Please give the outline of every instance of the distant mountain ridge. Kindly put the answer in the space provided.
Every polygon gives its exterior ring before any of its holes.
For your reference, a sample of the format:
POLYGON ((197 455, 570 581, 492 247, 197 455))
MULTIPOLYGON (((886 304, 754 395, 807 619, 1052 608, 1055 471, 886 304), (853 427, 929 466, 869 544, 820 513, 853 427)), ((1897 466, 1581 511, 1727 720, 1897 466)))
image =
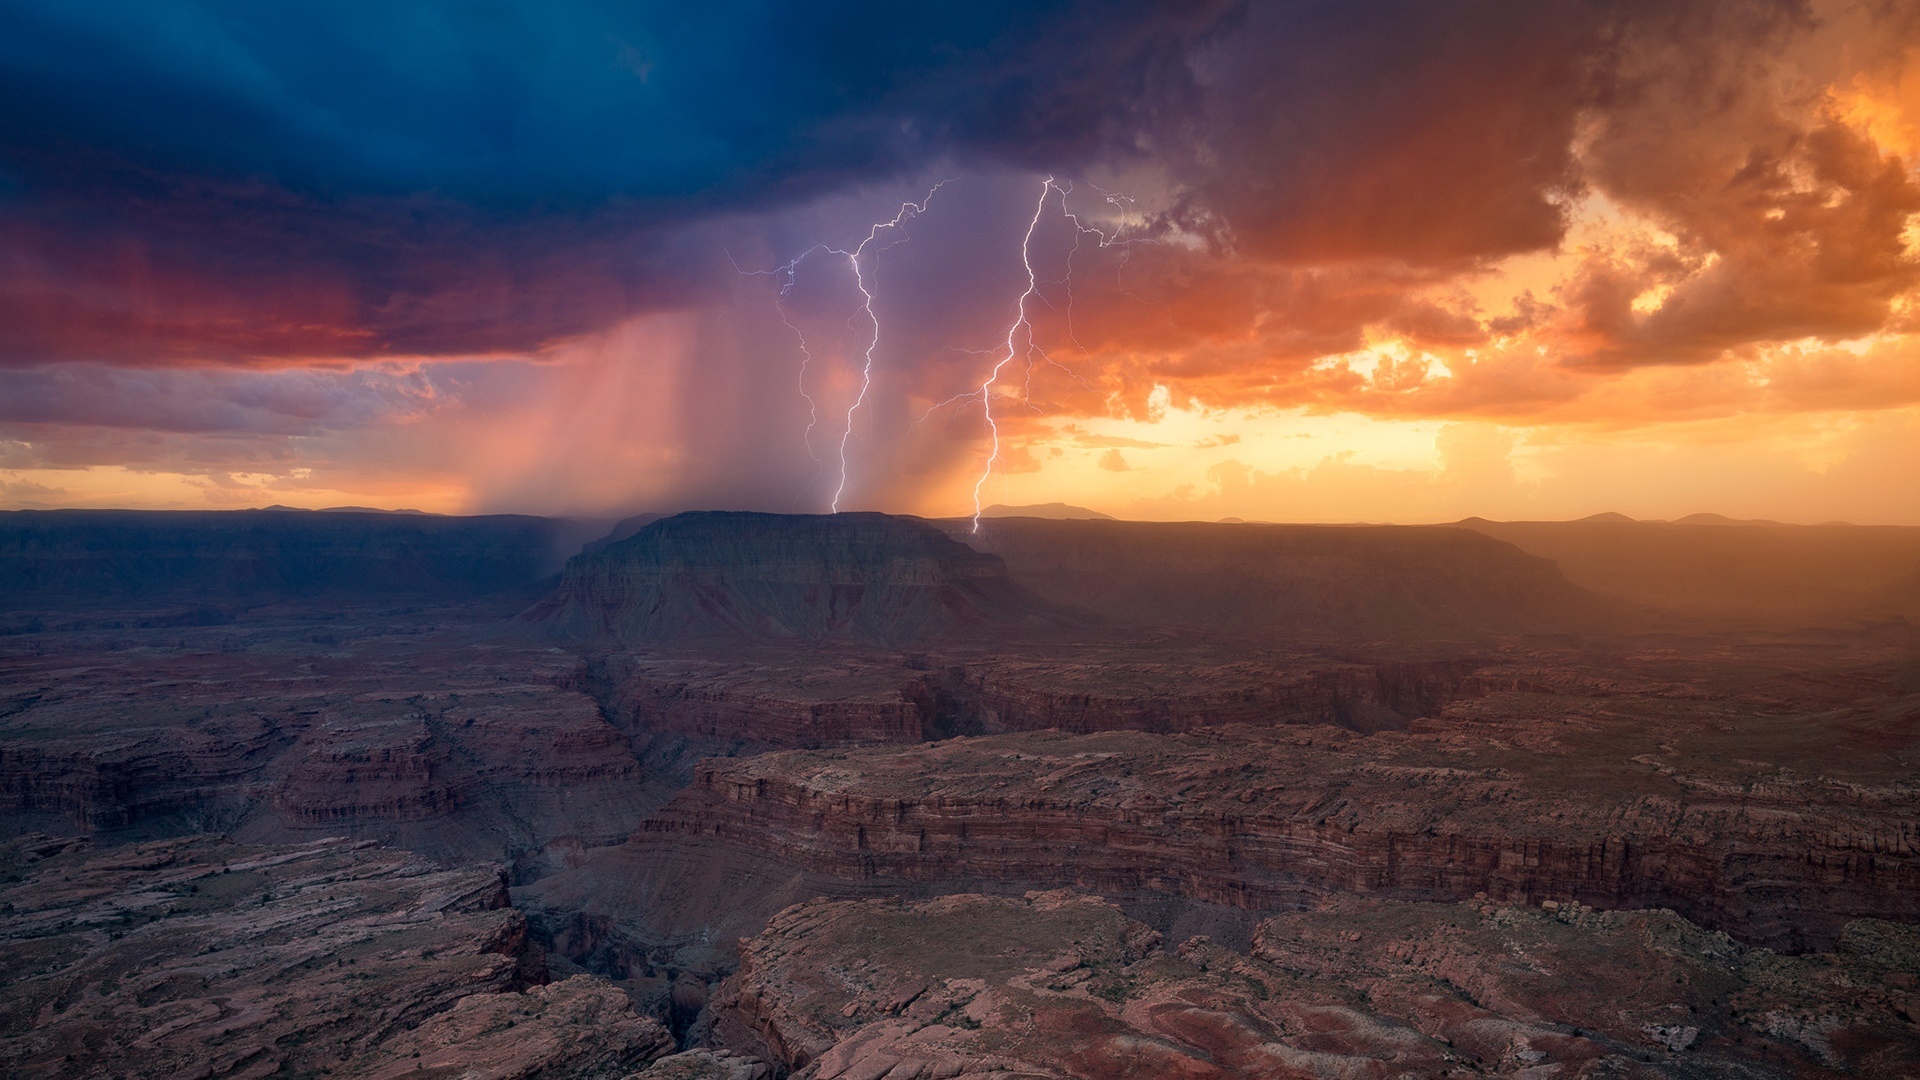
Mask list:
POLYGON ((375 596, 459 598, 526 588, 555 573, 579 541, 574 527, 562 520, 520 516, 452 517, 408 513, 259 510, 230 511, 29 510, 0 512, 0 603, 84 607, 136 601, 204 603, 340 596, 375 596))
POLYGON ((1696 615, 1828 620, 1883 616, 1913 609, 1914 601, 1904 598, 1905 582, 1920 579, 1920 528, 1833 523, 1809 525, 1737 520, 1714 514, 1694 514, 1671 522, 1637 521, 1614 513, 1565 522, 1464 520, 1458 526, 1511 543, 1530 554, 1553 560, 1575 585, 1666 611, 1696 615))
POLYGON ((1083 507, 1062 502, 1051 502, 1037 504, 1015 505, 996 504, 985 507, 981 512, 981 518, 1029 517, 1056 520, 1116 520, 1112 516, 1083 507))
POLYGON ((1352 526, 997 519, 975 531, 963 518, 942 523, 959 539, 1004 558, 1012 576, 1052 601, 1141 625, 1189 628, 1228 635, 1309 632, 1335 635, 1574 631, 1606 626, 1618 615, 1613 605, 1569 582, 1552 563, 1467 529, 1433 526, 1352 526))

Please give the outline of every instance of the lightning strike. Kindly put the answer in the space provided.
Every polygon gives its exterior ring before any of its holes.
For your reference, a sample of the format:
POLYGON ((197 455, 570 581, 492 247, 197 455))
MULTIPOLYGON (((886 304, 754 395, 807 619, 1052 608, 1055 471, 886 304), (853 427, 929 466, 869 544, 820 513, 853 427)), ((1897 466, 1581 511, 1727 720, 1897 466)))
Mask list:
POLYGON ((860 388, 848 410, 839 448, 839 481, 830 504, 831 512, 837 513, 848 482, 847 448, 851 438, 855 414, 867 398, 871 386, 875 355, 881 335, 881 324, 874 306, 874 294, 868 283, 860 258, 883 231, 902 227, 907 220, 924 213, 933 196, 950 181, 944 180, 935 184, 919 203, 905 202, 891 220, 872 225, 866 238, 851 252, 835 251, 848 258, 858 288, 863 297, 864 310, 873 327, 865 353, 860 388))
POLYGON ((1026 335, 1026 354, 1029 364, 1035 347, 1033 329, 1027 313, 1028 300, 1039 294, 1039 280, 1032 263, 1031 244, 1051 193, 1059 188, 1050 174, 1045 180, 1032 217, 1022 241, 1022 258, 1029 284, 1016 303, 1016 317, 1009 326, 1005 342, 1005 355, 998 360, 978 390, 991 436, 991 448, 988 460, 973 490, 972 533, 979 533, 981 512, 981 492, 998 460, 1000 448, 999 428, 993 413, 992 391, 1004 367, 1019 356, 1018 338, 1023 329, 1026 335))
MULTIPOLYGON (((891 219, 874 223, 859 244, 850 250, 818 243, 787 263, 770 271, 739 271, 753 276, 780 276, 783 280, 775 301, 775 309, 784 324, 795 333, 802 356, 798 374, 799 392, 809 407, 809 424, 803 437, 808 453, 817 463, 821 460, 814 450, 811 436, 819 421, 817 402, 806 389, 805 380, 813 358, 802 330, 787 315, 785 304, 801 263, 820 252, 846 258, 862 300, 862 310, 872 328, 863 355, 862 375, 858 393, 846 412, 843 430, 838 445, 838 479, 830 503, 830 511, 837 514, 849 481, 848 452, 855 416, 869 395, 882 327, 875 306, 875 285, 870 285, 862 259, 884 232, 902 228, 909 220, 924 213, 933 196, 952 179, 937 182, 919 202, 905 202, 891 219)), ((893 245, 888 244, 875 249, 875 255, 893 245)))
MULTIPOLYGON (((994 411, 994 396, 1007 366, 1019 360, 1027 366, 1021 394, 1030 409, 1035 362, 1057 367, 1089 390, 1096 389, 1071 368, 1060 363, 1038 343, 1030 306, 1035 300, 1058 312, 1042 284, 1064 285, 1066 292, 1065 320, 1069 339, 1084 353, 1073 324, 1073 260, 1089 236, 1098 248, 1120 247, 1130 256, 1133 243, 1153 243, 1147 238, 1121 239, 1120 234, 1089 225, 1068 206, 1073 185, 1045 177, 1020 247, 1028 284, 1016 300, 1014 316, 1000 345, 979 352, 997 357, 985 379, 976 387, 931 407, 918 423, 944 408, 979 399, 990 434, 989 456, 973 488, 972 532, 979 533, 984 487, 999 461, 1001 449, 999 420, 994 411), (1058 195, 1060 216, 1074 229, 1073 244, 1067 255, 1065 278, 1043 280, 1033 262, 1033 242, 1052 198, 1058 195)), ((846 259, 861 300, 860 309, 848 319, 849 327, 863 314, 870 329, 863 352, 860 386, 846 413, 837 449, 838 478, 830 503, 831 512, 838 513, 850 481, 849 451, 856 415, 870 395, 882 332, 869 257, 894 246, 881 238, 925 212, 934 195, 951 180, 936 183, 919 202, 904 202, 892 218, 874 223, 859 244, 850 250, 819 243, 775 270, 742 272, 780 277, 782 281, 774 306, 783 323, 796 334, 802 358, 799 372, 800 392, 810 409, 805 441, 810 456, 819 463, 811 437, 819 421, 817 404, 806 388, 806 377, 813 358, 802 329, 788 317, 785 304, 801 264, 815 254, 826 253, 846 259)), ((1124 218, 1132 210, 1129 199, 1088 184, 1103 197, 1124 218)))

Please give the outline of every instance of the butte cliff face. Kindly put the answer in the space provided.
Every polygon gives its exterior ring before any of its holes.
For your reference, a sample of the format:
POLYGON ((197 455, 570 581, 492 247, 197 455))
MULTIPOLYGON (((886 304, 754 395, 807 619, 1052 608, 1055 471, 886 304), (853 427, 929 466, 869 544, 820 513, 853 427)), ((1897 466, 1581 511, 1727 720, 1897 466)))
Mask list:
POLYGON ((818 641, 839 639, 886 645, 1043 626, 1063 615, 1009 578, 1000 558, 974 550, 920 519, 859 512, 826 516, 703 512, 682 514, 643 527, 633 535, 570 560, 557 593, 530 610, 524 618, 567 637, 635 643, 677 643, 722 640, 818 641))

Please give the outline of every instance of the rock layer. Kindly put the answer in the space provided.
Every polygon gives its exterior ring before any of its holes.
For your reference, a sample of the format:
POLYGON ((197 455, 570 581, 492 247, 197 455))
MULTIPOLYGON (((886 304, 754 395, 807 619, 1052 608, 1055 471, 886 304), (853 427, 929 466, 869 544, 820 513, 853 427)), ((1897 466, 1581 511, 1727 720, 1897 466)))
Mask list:
POLYGON ((605 1076, 636 1069, 673 1050, 673 1039, 659 1023, 636 1014, 622 992, 588 975, 548 984, 543 954, 528 941, 524 916, 508 906, 504 877, 497 868, 442 870, 413 855, 340 839, 289 848, 247 847, 213 837, 158 842, 93 853, 86 842, 37 837, 0 848, 0 964, 9 974, 0 990, 0 1072, 91 1077, 316 1075, 321 1072, 387 1078, 452 1075, 500 1078, 605 1076))
MULTIPOLYGON (((1168 892, 1216 904, 1268 911, 1312 904, 1333 891, 1407 899, 1464 899, 1480 891, 1503 901, 1575 900, 1603 907, 1672 907, 1700 923, 1761 943, 1798 947, 1826 943, 1848 917, 1920 918, 1920 834, 1910 810, 1919 794, 1911 780, 1837 784, 1820 777, 1679 775, 1633 759, 1587 773, 1563 754, 1524 754, 1457 733, 1359 736, 1333 729, 1268 728, 1158 736, 1129 732, 1074 737, 1052 732, 958 739, 922 746, 786 752, 702 764, 694 785, 644 824, 629 843, 658 855, 729 849, 852 882, 906 882, 954 889, 981 882, 1074 886, 1128 899, 1168 892)), ((708 854, 709 873, 723 873, 724 857, 708 854)))
POLYGON ((1081 733, 1112 730, 1185 731, 1224 724, 1332 724, 1363 732, 1404 728, 1411 719, 1434 715, 1453 701, 1477 696, 1514 679, 1475 657, 1362 662, 1309 654, 1244 657, 1166 646, 1156 650, 1105 644, 1060 648, 1032 644, 1019 650, 949 650, 893 656, 807 650, 743 650, 725 659, 696 655, 623 652, 601 656, 591 665, 600 696, 619 723, 640 738, 683 737, 715 753, 870 742, 910 742, 954 736, 1052 728, 1081 733))
POLYGON ((957 895, 911 905, 897 901, 815 902, 784 910, 743 951, 741 968, 719 991, 715 1033, 720 1042, 783 1062, 804 1080, 1010 1076, 1093 1080, 1119 1076, 1268 1078, 1434 1076, 1573 1077, 1903 1075, 1920 1063, 1920 1008, 1912 993, 1920 965, 1920 933, 1883 923, 1855 922, 1834 954, 1783 958, 1698 929, 1668 912, 1613 913, 1347 900, 1326 911, 1276 917, 1261 927, 1253 959, 1195 938, 1172 950, 1152 931, 1096 899, 1053 891, 1015 899, 957 895))
POLYGON ((340 833, 399 843, 454 861, 509 857, 562 838, 604 844, 625 835, 652 804, 626 736, 607 722, 591 697, 569 685, 580 678, 577 659, 548 651, 374 642, 352 648, 231 654, 111 650, 0 658, 8 691, 0 695, 0 817, 21 829, 74 830, 128 839, 217 830, 265 843, 340 833))

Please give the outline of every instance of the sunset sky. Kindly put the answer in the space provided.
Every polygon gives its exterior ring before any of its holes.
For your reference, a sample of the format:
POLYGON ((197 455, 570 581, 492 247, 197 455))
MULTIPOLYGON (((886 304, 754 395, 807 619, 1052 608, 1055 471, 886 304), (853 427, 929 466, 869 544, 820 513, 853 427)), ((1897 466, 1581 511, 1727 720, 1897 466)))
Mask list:
POLYGON ((1712 513, 1793 521, 1920 524, 1920 6, 1905 2, 1436 0, 1432 2, 871 4, 0 2, 0 507, 361 505, 442 511, 600 514, 707 507, 813 511, 863 508, 947 516, 984 504, 1065 501, 1132 518, 1399 521, 1712 513))

